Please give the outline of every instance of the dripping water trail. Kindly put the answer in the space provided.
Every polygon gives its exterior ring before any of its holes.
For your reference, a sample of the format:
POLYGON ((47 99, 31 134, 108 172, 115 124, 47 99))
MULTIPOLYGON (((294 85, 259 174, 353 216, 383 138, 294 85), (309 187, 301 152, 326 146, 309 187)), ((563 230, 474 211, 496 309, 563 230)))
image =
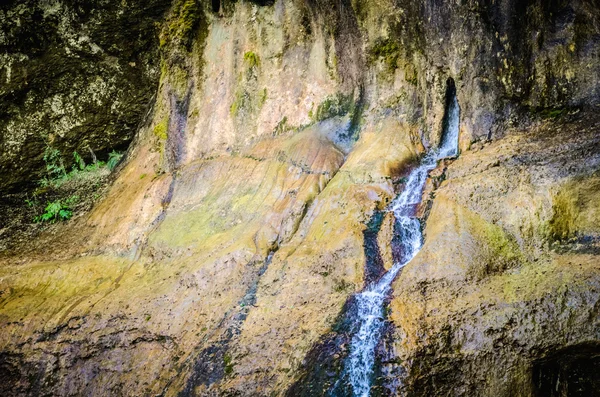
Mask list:
POLYGON ((350 383, 353 396, 368 397, 373 383, 376 347, 380 342, 384 329, 385 320, 384 305, 391 290, 391 284, 402 268, 412 260, 422 247, 422 234, 420 222, 416 215, 416 209, 421 202, 423 189, 430 171, 436 167, 439 159, 458 156, 459 109, 453 80, 449 79, 447 87, 446 114, 444 118, 442 139, 439 148, 430 151, 422 160, 420 165, 411 172, 404 190, 391 204, 389 210, 393 212, 395 217, 399 256, 390 270, 378 280, 368 285, 363 292, 355 296, 357 314, 355 319, 357 326, 353 328, 358 330, 354 334, 350 343, 350 352, 338 383, 350 383))
MULTIPOLYGON (((196 395, 194 391, 196 387, 203 385, 209 387, 225 378, 233 369, 229 352, 231 343, 241 332, 242 326, 248 315, 250 308, 255 306, 257 299, 256 295, 260 279, 269 266, 278 247, 274 247, 263 261, 256 273, 248 275, 248 287, 244 296, 238 301, 237 305, 228 311, 215 329, 204 337, 193 353, 180 367, 179 372, 190 374, 178 396, 192 396, 196 395), (200 350, 201 347, 206 345, 206 341, 210 341, 209 346, 200 350)), ((249 263, 249 265, 257 265, 257 263, 249 263)), ((170 383, 165 389, 169 389, 170 383)))

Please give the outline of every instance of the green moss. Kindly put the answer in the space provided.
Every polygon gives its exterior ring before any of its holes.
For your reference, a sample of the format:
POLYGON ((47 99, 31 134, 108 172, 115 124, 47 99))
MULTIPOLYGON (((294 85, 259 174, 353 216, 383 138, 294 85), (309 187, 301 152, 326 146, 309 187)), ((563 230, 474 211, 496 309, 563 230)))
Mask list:
POLYGON ((189 72, 185 69, 177 65, 172 65, 169 71, 169 80, 171 87, 180 97, 184 96, 188 88, 189 72))
POLYGON ((346 282, 344 279, 335 279, 334 282, 334 291, 340 293, 344 292, 348 290, 352 290, 354 288, 354 284, 346 282))
POLYGON ((238 90, 235 95, 234 100, 230 107, 230 114, 235 117, 244 109, 248 107, 250 103, 250 97, 248 92, 244 90, 238 90))
POLYGON ((259 96, 260 94, 259 101, 259 106, 262 107, 266 101, 267 99, 268 94, 267 93, 267 89, 266 87, 261 90, 259 96))
POLYGON ((288 124, 287 125, 288 120, 287 116, 284 116, 282 120, 278 123, 274 130, 273 135, 280 135, 292 129, 288 124))
POLYGON ((568 113, 568 109, 564 108, 552 108, 548 109, 544 109, 539 112, 540 116, 545 119, 557 119, 567 114, 568 113))
POLYGON ((596 175, 591 177, 576 179, 565 184, 553 198, 552 213, 552 217, 544 227, 546 237, 550 242, 561 241, 566 241, 576 237, 585 235, 594 236, 600 234, 600 194, 600 176, 596 175))
POLYGON ((232 358, 230 354, 226 353, 223 358, 224 370, 224 371, 226 375, 230 375, 233 373, 234 367, 233 363, 232 362, 232 358))
POLYGON ((153 132, 155 136, 162 140, 166 140, 167 138, 168 126, 168 118, 165 117, 154 127, 153 132))
POLYGON ((392 71, 397 68, 398 62, 400 55, 400 49, 397 43, 390 39, 381 39, 374 44, 368 51, 368 59, 370 63, 374 63, 376 61, 381 59, 388 66, 388 70, 392 71))
POLYGON ((469 271, 470 275, 478 279, 482 279, 492 274, 498 273, 508 269, 513 268, 526 261, 520 249, 513 236, 509 235, 499 226, 488 222, 480 216, 468 210, 463 213, 464 219, 469 223, 469 232, 477 242, 479 247, 479 257, 472 262, 472 266, 469 271))
POLYGON ((249 51, 244 54, 244 60, 247 64, 250 69, 257 67, 260 63, 260 60, 258 55, 251 51, 249 51))
POLYGON ((577 216, 577 198, 568 190, 563 190, 556 195, 553 201, 553 215, 548 224, 548 238, 552 241, 558 241, 567 240, 574 236, 575 230, 575 220, 577 216))
POLYGON ((521 253, 518 246, 514 240, 507 235, 501 227, 492 224, 488 224, 484 231, 485 240, 488 246, 490 257, 493 258, 497 268, 502 269, 509 268, 521 259, 521 253))
POLYGON ((191 33, 197 25, 202 15, 197 0, 181 0, 175 2, 170 16, 160 35, 160 45, 162 49, 170 44, 176 45, 181 44, 188 46, 191 42, 192 37, 191 33))
POLYGON ((354 107, 354 101, 352 95, 346 95, 339 93, 336 95, 325 99, 317 108, 316 113, 313 114, 313 120, 318 122, 332 117, 345 115, 351 113, 354 107))
POLYGON ((405 76, 405 80, 410 84, 416 87, 418 84, 418 73, 416 68, 411 64, 406 64, 404 68, 405 76))

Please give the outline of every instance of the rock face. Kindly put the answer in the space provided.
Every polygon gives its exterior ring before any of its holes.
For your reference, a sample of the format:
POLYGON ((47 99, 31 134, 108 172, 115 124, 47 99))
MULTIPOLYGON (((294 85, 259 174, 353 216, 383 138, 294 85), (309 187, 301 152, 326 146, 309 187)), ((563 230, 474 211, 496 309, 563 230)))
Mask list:
MULTIPOLYGON (((459 159, 443 161, 431 174, 420 210, 426 240, 422 250, 395 280, 386 311, 386 333, 378 347, 373 395, 557 396, 594 395, 600 380, 592 369, 600 355, 598 308, 600 304, 600 147, 597 110, 599 102, 600 7, 596 1, 467 1, 463 2, 286 0, 248 2, 176 0, 162 23, 156 47, 149 46, 151 25, 127 27, 143 33, 132 51, 101 62, 94 57, 67 70, 85 80, 96 73, 116 78, 91 105, 80 99, 69 117, 98 114, 115 92, 138 97, 137 105, 114 103, 120 124, 142 126, 105 199, 86 214, 29 243, 27 254, 15 249, 0 258, 0 395, 328 395, 334 390, 351 332, 344 319, 352 315, 352 295, 392 265, 394 217, 384 209, 403 187, 404 179, 423 153, 440 142, 449 86, 455 86, 461 110, 459 159), (152 93, 152 55, 160 52, 160 81, 148 119, 142 119, 142 105, 152 93), (140 66, 149 73, 128 78, 140 66), (126 68, 131 55, 141 59, 126 68)), ((52 104, 55 97, 38 88, 30 102, 3 101, 12 134, 30 105, 53 120, 68 120, 52 104)), ((98 131, 118 122, 107 115, 82 129, 52 130, 70 150, 98 139, 98 131)), ((41 165, 32 160, 18 166, 10 153, 43 153, 19 142, 3 152, 2 168, 15 169, 3 184, 23 183, 41 165)), ((164 4, 119 2, 107 30, 120 18, 159 17, 164 4)), ((9 6, 8 12, 57 18, 56 7, 78 11, 82 6, 42 3, 9 6)), ((69 44, 93 52, 100 38, 69 44)), ((64 84, 63 78, 47 76, 53 84, 64 84)), ((50 45, 44 53, 67 50, 50 45)), ((41 84, 44 73, 26 84, 41 84)), ((12 92, 24 92, 18 79, 12 92)))
POLYGON ((113 149, 126 147, 131 140, 155 91, 159 75, 157 27, 169 6, 170 1, 88 1, 84 2, 28 0, 3 2, 0 6, 0 45, 2 49, 0 75, 0 191, 4 192, 30 186, 44 175, 45 167, 43 156, 47 148, 59 150, 68 166, 72 161, 72 152, 76 150, 86 158, 91 158, 90 149, 99 156, 113 149))

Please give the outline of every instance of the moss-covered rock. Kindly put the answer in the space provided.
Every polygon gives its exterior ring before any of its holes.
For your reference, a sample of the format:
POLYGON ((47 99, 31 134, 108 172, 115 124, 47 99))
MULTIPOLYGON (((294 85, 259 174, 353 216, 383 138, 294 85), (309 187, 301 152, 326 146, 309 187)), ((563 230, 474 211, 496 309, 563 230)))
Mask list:
POLYGON ((169 7, 169 1, 131 2, 118 1, 75 3, 67 1, 49 2, 32 0, 5 4, 0 11, 0 26, 3 33, 0 38, 3 51, 0 78, 3 82, 0 95, 0 190, 4 191, 34 185, 42 177, 45 166, 43 156, 46 147, 51 146, 60 151, 68 167, 71 162, 71 154, 75 149, 88 160, 92 158, 90 150, 102 157, 114 148, 126 148, 144 115, 150 100, 155 92, 158 79, 158 24, 169 7))

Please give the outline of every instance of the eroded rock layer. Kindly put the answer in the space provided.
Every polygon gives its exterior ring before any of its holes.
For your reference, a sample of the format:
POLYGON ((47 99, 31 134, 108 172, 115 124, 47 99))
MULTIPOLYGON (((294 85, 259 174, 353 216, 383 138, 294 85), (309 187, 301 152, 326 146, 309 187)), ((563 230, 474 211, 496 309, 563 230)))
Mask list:
MULTIPOLYGON (((422 154, 440 142, 449 87, 455 88, 460 110, 459 158, 441 161, 430 175, 418 213, 424 227, 424 247, 395 280, 386 308, 384 337, 378 346, 373 395, 562 396, 597 390, 598 374, 589 370, 600 354, 598 311, 600 295, 600 161, 599 98, 600 7, 597 1, 383 1, 278 0, 273 2, 176 0, 170 5, 147 5, 170 8, 161 23, 155 49, 145 41, 148 54, 161 54, 143 64, 160 63, 160 82, 146 119, 137 107, 127 119, 109 117, 98 124, 139 122, 141 126, 106 195, 93 209, 27 243, 1 253, 0 279, 0 395, 328 395, 338 378, 350 336, 344 319, 352 314, 352 296, 393 264, 394 216, 386 210, 422 154)), ((2 183, 21 182, 39 166, 33 161, 2 183)), ((93 130, 69 130, 75 145, 95 138, 93 130)), ((134 3, 121 2, 116 11, 122 18, 142 12, 134 3)), ((1 107, 27 113, 26 106, 3 98, 1 107)), ((45 15, 66 4, 42 2, 38 9, 45 15)), ((42 92, 38 112, 56 112, 42 92)), ((5 142, 1 167, 15 167, 5 142)), ((81 113, 105 114, 82 102, 81 113)), ((142 83, 145 100, 155 89, 142 83)), ((15 150, 28 153, 27 145, 16 142, 15 150)), ((17 130, 9 119, 7 137, 17 130)), ((127 96, 136 90, 117 85, 127 96)))

